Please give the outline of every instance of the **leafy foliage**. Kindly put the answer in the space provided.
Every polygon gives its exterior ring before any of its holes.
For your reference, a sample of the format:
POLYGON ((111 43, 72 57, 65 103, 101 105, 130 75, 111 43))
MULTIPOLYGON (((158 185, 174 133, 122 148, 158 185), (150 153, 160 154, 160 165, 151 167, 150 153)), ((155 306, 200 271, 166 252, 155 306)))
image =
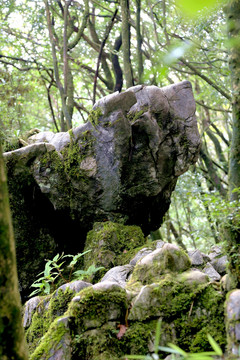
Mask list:
POLYGON ((74 267, 77 263, 79 259, 87 253, 92 250, 88 250, 80 254, 79 252, 77 255, 65 255, 62 253, 61 255, 57 254, 52 260, 47 260, 44 271, 38 274, 39 278, 30 286, 36 288, 29 296, 33 296, 39 293, 44 294, 50 294, 51 290, 51 287, 59 276, 63 279, 64 283, 68 283, 72 280, 82 280, 92 275, 98 271, 102 269, 102 267, 96 267, 92 265, 86 270, 77 270, 73 272, 74 267), (61 260, 65 258, 72 258, 72 259, 68 266, 70 270, 69 275, 67 279, 62 275, 65 269, 62 265, 66 262, 61 260))

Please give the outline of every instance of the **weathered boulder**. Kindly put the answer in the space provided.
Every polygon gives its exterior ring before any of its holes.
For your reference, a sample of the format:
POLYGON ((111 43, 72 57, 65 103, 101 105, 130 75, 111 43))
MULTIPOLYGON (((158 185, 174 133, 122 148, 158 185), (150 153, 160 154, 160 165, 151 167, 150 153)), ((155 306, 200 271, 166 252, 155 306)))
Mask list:
MULTIPOLYGON (((209 277, 201 271, 190 267, 191 263, 187 254, 177 246, 163 242, 159 249, 159 240, 137 249, 136 254, 143 255, 135 264, 112 267, 99 282, 93 285, 82 281, 76 281, 60 287, 52 294, 45 297, 39 303, 39 297, 28 302, 29 306, 24 308, 27 314, 31 307, 31 314, 29 318, 26 333, 32 360, 54 360, 59 359, 72 360, 76 359, 101 360, 119 360, 127 354, 144 355, 153 353, 155 349, 156 325, 161 320, 161 330, 160 345, 165 345, 170 342, 180 346, 184 351, 198 352, 212 350, 206 335, 211 334, 220 346, 224 349, 226 342, 224 318, 224 304, 225 296, 219 290, 218 283, 209 281, 209 277), (140 269, 145 269, 147 276, 144 277, 140 269), (133 279, 129 279, 129 273, 133 270, 133 279), (136 287, 134 282, 139 283, 136 287)), ((227 308, 232 330, 239 315, 239 294, 227 308)), ((238 336, 239 329, 235 326, 233 340, 238 336)), ((158 358, 163 359, 166 354, 160 354, 158 358)), ((125 226, 127 233, 130 226, 125 226)), ((123 264, 127 260, 123 258, 123 264)), ((112 228, 113 234, 116 229, 112 228)))
POLYGON ((140 281, 141 283, 145 284, 153 282, 157 279, 162 275, 169 272, 182 272, 190 268, 191 262, 187 254, 181 249, 177 246, 169 243, 165 243, 163 247, 155 250, 138 261, 135 267, 130 279, 130 283, 134 284, 136 281, 140 281))
POLYGON ((207 263, 203 270, 204 273, 207 274, 212 281, 219 281, 221 278, 220 274, 218 273, 210 263, 207 263))
POLYGON ((118 266, 111 269, 105 274, 101 280, 101 282, 107 281, 111 281, 116 283, 120 285, 120 286, 124 288, 126 285, 126 280, 129 275, 133 269, 133 266, 131 265, 121 265, 123 266, 118 266))
POLYGON ((227 263, 228 265, 227 256, 225 255, 222 256, 214 258, 211 262, 211 264, 218 273, 222 275, 226 273, 227 269, 227 263))
POLYGON ((86 234, 96 221, 121 221, 127 224, 139 225, 145 234, 158 228, 166 211, 169 207, 171 194, 175 187, 178 176, 185 172, 197 159, 200 146, 200 140, 195 117, 195 105, 190 82, 184 81, 178 84, 169 86, 161 89, 155 86, 136 86, 122 93, 114 93, 97 102, 89 116, 88 123, 65 133, 42 132, 32 136, 28 140, 30 145, 4 154, 8 170, 10 199, 17 246, 17 253, 21 286, 26 289, 42 267, 44 256, 49 258, 58 251, 77 252, 83 250, 86 234))
MULTIPOLYGON (((88 232, 84 249, 85 251, 92 250, 84 256, 84 267, 86 269, 93 264, 97 267, 103 266, 107 270, 112 268, 113 266, 117 266, 123 264, 127 264, 134 253, 135 254, 137 247, 142 247, 145 243, 145 239, 141 229, 137 226, 128 226, 121 224, 108 221, 101 223, 95 223, 92 230, 88 232)), ((99 276, 99 272, 95 275, 99 276)))
POLYGON ((228 294, 226 302, 226 326, 228 337, 228 351, 229 359, 239 359, 240 336, 240 289, 236 289, 234 290, 228 294))
POLYGON ((204 260, 201 252, 197 249, 195 250, 188 251, 188 254, 191 260, 192 265, 199 266, 204 264, 204 260))

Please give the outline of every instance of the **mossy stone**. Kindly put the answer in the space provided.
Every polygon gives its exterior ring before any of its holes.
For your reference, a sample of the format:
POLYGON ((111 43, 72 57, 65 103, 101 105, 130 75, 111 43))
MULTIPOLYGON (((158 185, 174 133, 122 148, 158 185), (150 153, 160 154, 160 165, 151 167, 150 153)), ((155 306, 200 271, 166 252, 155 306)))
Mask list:
POLYGON ((88 233, 84 251, 91 249, 89 253, 84 256, 84 266, 86 270, 90 265, 95 264, 95 266, 104 266, 107 270, 114 266, 123 265, 130 261, 134 253, 133 250, 144 245, 145 243, 145 239, 141 229, 137 226, 128 226, 118 223, 107 221, 108 222, 95 223, 93 229, 88 233))
POLYGON ((124 321, 127 309, 128 308, 126 292, 121 288, 113 283, 112 283, 105 287, 104 282, 101 285, 85 288, 76 296, 70 304, 67 315, 73 318, 74 327, 82 331, 91 328, 97 328, 102 326, 109 321, 124 321))
POLYGON ((39 346, 38 346, 30 357, 30 360, 45 360, 52 359, 50 360, 58 359, 72 360, 71 353, 71 339, 70 330, 68 326, 68 318, 58 318, 51 324, 49 329, 43 338, 39 346))
POLYGON ((129 287, 137 281, 141 281, 144 285, 159 281, 160 276, 169 272, 175 272, 177 273, 182 272, 190 268, 191 264, 190 259, 186 253, 181 249, 178 246, 166 243, 162 248, 158 249, 147 255, 137 262, 130 280, 128 285, 129 287))
POLYGON ((32 318, 32 322, 30 326, 26 332, 26 337, 30 353, 32 353, 41 342, 42 337, 46 334, 48 330, 51 323, 58 317, 63 315, 66 311, 69 303, 76 293, 72 289, 67 288, 64 292, 61 288, 58 292, 57 296, 52 296, 43 297, 43 299, 38 305, 32 318))

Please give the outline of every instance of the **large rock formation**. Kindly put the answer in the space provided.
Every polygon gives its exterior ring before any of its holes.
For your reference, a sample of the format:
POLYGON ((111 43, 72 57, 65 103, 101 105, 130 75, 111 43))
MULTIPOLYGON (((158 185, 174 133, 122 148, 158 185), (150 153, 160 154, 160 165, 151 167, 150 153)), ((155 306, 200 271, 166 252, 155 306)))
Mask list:
MULTIPOLYGON (((153 356, 157 322, 161 320, 161 334, 159 340, 160 345, 165 346, 170 342, 179 346, 186 352, 199 352, 212 350, 208 338, 208 334, 212 335, 224 352, 226 337, 224 319, 224 306, 225 294, 219 281, 211 281, 205 270, 205 266, 212 252, 208 256, 198 251, 198 265, 194 265, 196 261, 196 252, 191 252, 189 256, 178 246, 160 240, 147 243, 137 249, 132 249, 132 257, 124 258, 122 264, 118 255, 113 263, 120 264, 110 269, 98 283, 90 284, 91 279, 87 277, 82 281, 74 281, 63 285, 49 296, 32 298, 25 304, 24 319, 24 326, 31 356, 30 360, 54 360, 58 359, 71 360, 79 359, 84 360, 116 360, 130 358, 126 354, 142 355, 151 354, 153 358, 158 358, 153 356)), ((120 225, 108 222, 95 224, 94 229, 89 236, 93 244, 98 244, 100 233, 104 238, 103 227, 105 231, 104 243, 108 242, 109 247, 115 246, 116 230, 126 234, 126 246, 129 242, 128 234, 132 233, 132 238, 138 244, 140 231, 136 226, 132 227, 120 225)), ((234 321, 239 320, 239 293, 236 297, 231 299, 227 307, 227 311, 231 318, 231 333, 233 326, 238 341, 239 331, 234 321)), ((96 265, 100 259, 96 256, 92 256, 92 263, 96 265)), ((89 261, 88 254, 84 255, 84 264, 88 266, 89 261)), ((167 355, 160 352, 159 359, 164 359, 167 355)), ((237 347, 240 342, 235 340, 237 347)), ((218 253, 219 259, 223 255, 218 253)))
POLYGON ((26 289, 35 277, 44 259, 59 251, 63 250, 69 253, 83 250, 86 233, 91 229, 94 222, 110 220, 139 225, 145 234, 158 228, 166 211, 169 207, 171 194, 175 187, 178 176, 187 170, 197 159, 200 146, 200 140, 195 117, 195 104, 190 83, 186 81, 160 89, 155 86, 136 86, 122 93, 115 93, 104 98, 97 103, 90 114, 88 123, 65 133, 42 132, 29 138, 29 145, 11 152, 4 153, 8 169, 9 187, 17 247, 17 252, 21 284, 26 289))

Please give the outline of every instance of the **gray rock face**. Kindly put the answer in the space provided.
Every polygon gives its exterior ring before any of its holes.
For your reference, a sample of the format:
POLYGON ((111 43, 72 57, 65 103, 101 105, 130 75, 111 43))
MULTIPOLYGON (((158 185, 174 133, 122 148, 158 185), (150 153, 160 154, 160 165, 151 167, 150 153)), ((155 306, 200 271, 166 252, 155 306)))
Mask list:
POLYGON ((189 251, 188 254, 191 260, 192 264, 193 265, 198 266, 204 264, 204 260, 202 255, 200 251, 197 249, 195 250, 189 251))
POLYGON ((217 257, 221 255, 222 253, 222 247, 217 245, 213 245, 215 246, 212 246, 209 254, 210 259, 212 260, 217 257))
POLYGON ((208 275, 209 278, 213 281, 219 281, 221 278, 220 274, 218 273, 210 263, 207 263, 203 270, 204 273, 208 275))
POLYGON ((232 358, 236 359, 238 354, 239 356, 240 336, 240 290, 236 289, 231 292, 226 302, 226 326, 228 333, 228 349, 230 354, 229 354, 232 358))
POLYGON ((64 292, 68 289, 72 290, 76 293, 77 293, 81 290, 92 285, 92 284, 81 280, 77 280, 72 282, 64 284, 58 288, 54 294, 53 293, 53 297, 57 297, 60 289, 61 290, 64 292))
POLYGON ((191 164, 196 162, 200 147, 200 140, 195 117, 195 105, 190 82, 184 81, 178 84, 169 86, 161 89, 155 86, 139 86, 131 88, 123 93, 110 95, 96 103, 87 123, 67 133, 54 134, 50 132, 39 133, 29 138, 31 145, 5 154, 8 171, 9 186, 17 248, 18 263, 20 270, 20 281, 24 290, 42 269, 43 256, 31 252, 42 247, 41 253, 46 256, 60 250, 70 253, 83 250, 86 232, 91 229, 94 222, 107 220, 116 221, 123 219, 126 224, 140 225, 145 234, 160 227, 165 212, 169 209, 171 194, 175 187, 178 176, 185 172, 191 164), (28 254, 31 265, 32 280, 28 275, 30 271, 25 249, 30 249, 28 254))
POLYGON ((196 285, 207 283, 209 281, 208 276, 208 275, 198 270, 191 270, 186 272, 185 272, 178 276, 179 281, 183 281, 187 284, 196 285))
POLYGON ((133 269, 133 266, 129 265, 124 265, 122 266, 118 266, 111 269, 105 274, 101 281, 101 282, 110 281, 115 282, 124 288, 126 285, 126 280, 129 274, 133 269))
POLYGON ((216 256, 211 262, 211 263, 215 270, 220 274, 221 274, 221 275, 226 273, 227 261, 227 256, 225 255, 217 258, 216 256))
POLYGON ((23 310, 24 315, 23 316, 23 327, 26 328, 30 326, 31 325, 32 317, 33 314, 41 300, 42 300, 40 296, 35 296, 26 302, 24 306, 24 312, 23 310))
POLYGON ((153 252, 152 251, 152 250, 148 248, 144 248, 139 251, 138 252, 130 262, 130 265, 136 265, 137 261, 138 261, 144 257, 145 256, 153 252))
MULTIPOLYGON (((198 350, 207 351, 212 350, 206 339, 209 332, 215 339, 218 335, 220 345, 223 350, 226 343, 224 316, 224 307, 225 295, 219 291, 218 284, 210 280, 207 274, 195 268, 191 268, 191 262, 189 256, 179 247, 170 243, 161 242, 162 247, 154 250, 160 243, 156 241, 150 244, 152 249, 146 247, 135 253, 141 257, 135 265, 122 265, 111 268, 100 281, 93 285, 82 281, 77 281, 63 285, 55 292, 45 297, 45 301, 49 306, 39 306, 35 312, 34 319, 27 331, 27 338, 29 347, 33 353, 30 359, 75 359, 104 360, 108 359, 115 360, 126 357, 125 353, 146 353, 146 348, 150 353, 154 352, 156 319, 161 321, 161 335, 159 345, 164 346, 170 342, 179 346, 186 351, 190 351, 187 344, 192 343, 198 350), (52 326, 46 326, 43 332, 39 331, 39 325, 42 318, 51 319, 52 326), (74 296, 66 296, 68 287, 78 293, 74 296), (180 333, 184 334, 183 338, 178 338, 180 333), (36 314, 40 322, 36 321, 36 314), (47 347, 42 346, 47 343, 47 347)), ((227 300, 226 311, 228 324, 227 328, 232 353, 236 354, 236 350, 240 341, 240 289, 232 293, 227 300)), ((111 237, 107 231, 111 229, 112 234, 116 234, 116 228, 110 224, 105 224, 104 230, 99 238, 105 235, 105 240, 111 237)), ((29 303, 29 312, 31 307, 35 309, 35 300, 29 303)), ((98 223, 94 228, 103 229, 103 225, 98 223)), ((129 232, 130 226, 122 226, 126 228, 125 234, 129 232)), ((123 255, 122 264, 126 261, 123 255)), ((215 271, 210 263, 211 270, 215 271)))
POLYGON ((165 243, 163 247, 159 248, 148 254, 138 261, 136 265, 130 278, 130 284, 140 280, 144 284, 149 283, 149 281, 156 281, 153 279, 158 279, 160 274, 163 274, 171 271, 174 272, 182 272, 189 269, 191 265, 191 262, 187 254, 177 246, 169 243, 165 243))

